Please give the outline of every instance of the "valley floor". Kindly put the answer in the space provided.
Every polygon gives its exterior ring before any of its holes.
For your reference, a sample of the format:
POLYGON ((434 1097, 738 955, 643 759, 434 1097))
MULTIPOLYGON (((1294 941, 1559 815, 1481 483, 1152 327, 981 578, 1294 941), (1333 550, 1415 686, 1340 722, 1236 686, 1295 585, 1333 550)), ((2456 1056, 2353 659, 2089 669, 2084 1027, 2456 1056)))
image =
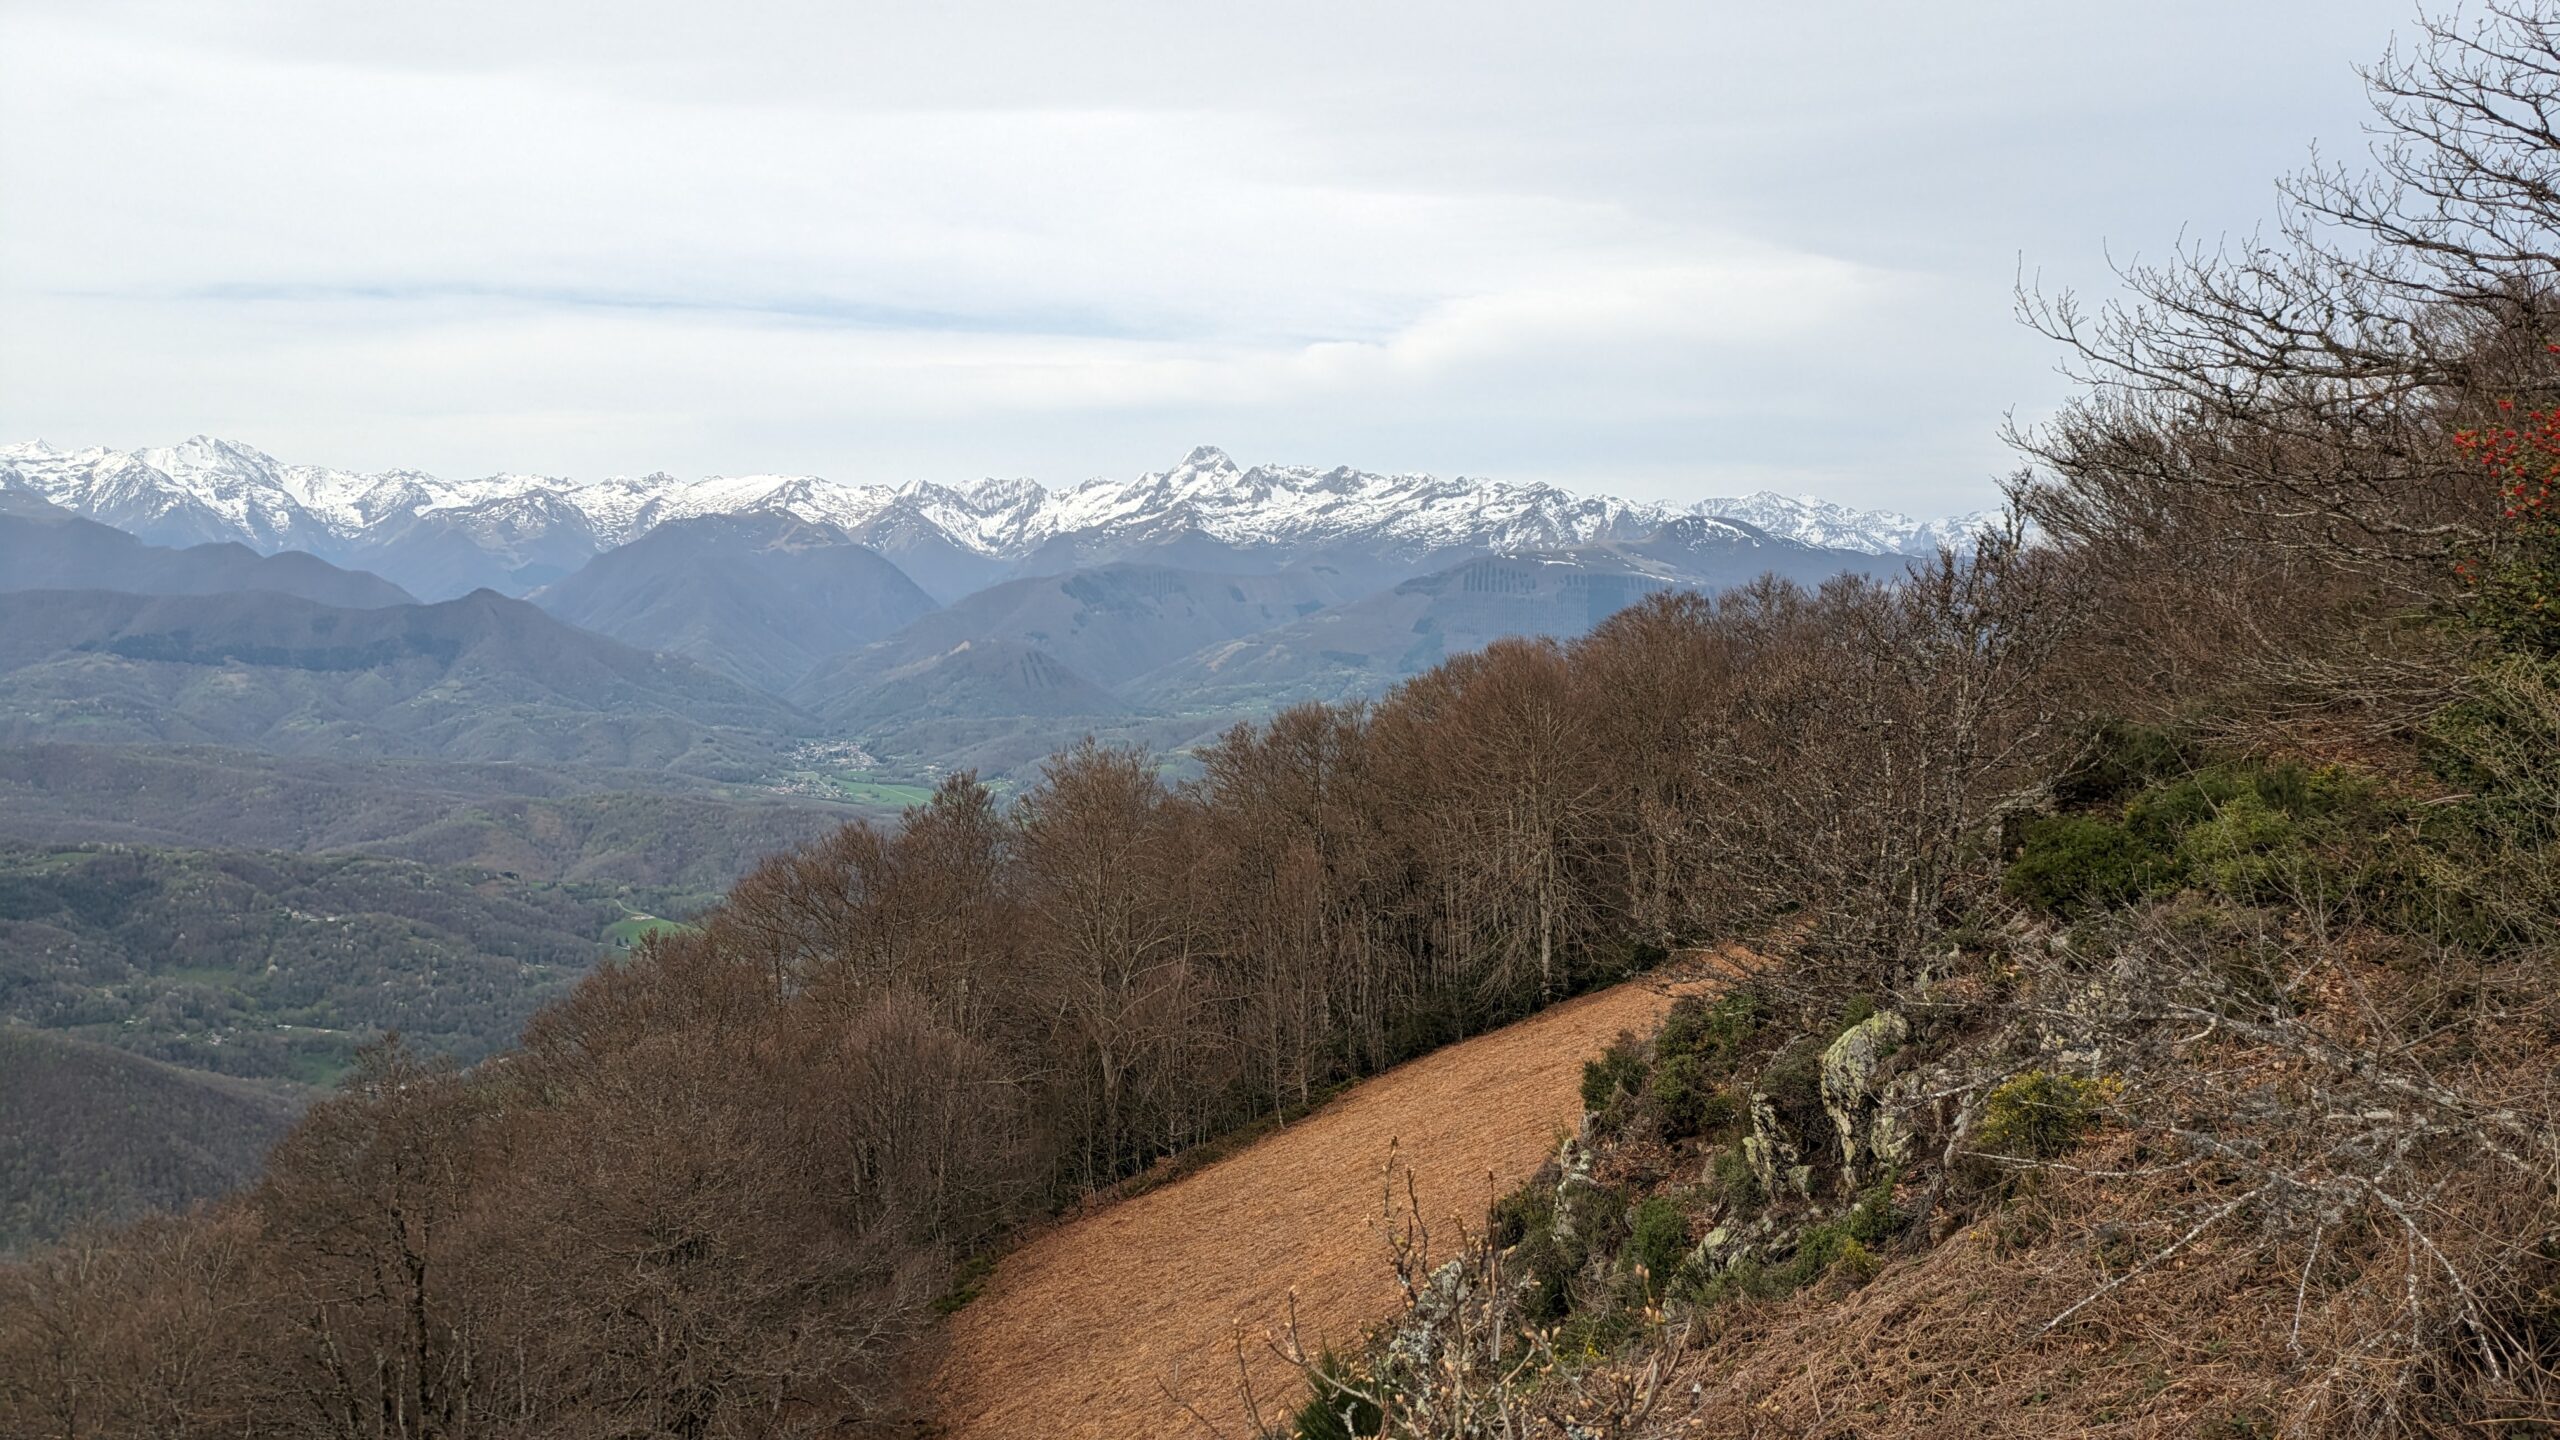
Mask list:
POLYGON ((1301 1380, 1263 1338, 1284 1322, 1294 1290, 1305 1344, 1349 1351, 1399 1304, 1383 1222, 1387 1165, 1395 1163, 1398 1206, 1403 1206, 1406 1174, 1437 1246, 1456 1251, 1459 1228, 1480 1232, 1489 1202, 1533 1174, 1579 1117, 1582 1064, 1622 1031, 1650 1032, 1678 996, 1716 983, 1691 970, 1661 972, 1556 1006, 1503 1029, 1445 1048, 1360 1085, 1302 1121, 1192 1174, 1046 1232, 1003 1259, 984 1293, 953 1315, 923 1411, 937 1417, 946 1440, 1113 1440, 1138 1435, 1249 1434, 1238 1366, 1238 1335, 1267 1418, 1297 1404, 1301 1380))

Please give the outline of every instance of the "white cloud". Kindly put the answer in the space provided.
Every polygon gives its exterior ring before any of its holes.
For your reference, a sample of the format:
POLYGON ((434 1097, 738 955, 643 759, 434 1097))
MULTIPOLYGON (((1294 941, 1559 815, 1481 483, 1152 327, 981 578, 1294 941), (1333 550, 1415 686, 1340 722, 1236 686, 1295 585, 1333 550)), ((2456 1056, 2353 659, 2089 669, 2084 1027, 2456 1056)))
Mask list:
POLYGON ((2347 61, 2376 51, 2400 12, 2375 0, 2230 11, 2187 0, 2126 16, 2006 2, 1965 7, 1432 4, 1365 6, 691 4, 347 6, 300 0, 0 0, 0 437, 138 445, 209 429, 315 462, 453 470, 814 469, 852 479, 1125 472, 1214 440, 1248 457, 1506 474, 1676 498, 1753 480, 1923 508, 1977 502, 2006 460, 1992 436, 2002 410, 2051 400, 2045 354, 2009 324, 2005 293, 2021 250, 2088 281, 2100 243, 2252 224, 2269 174, 2356 115, 2347 61))

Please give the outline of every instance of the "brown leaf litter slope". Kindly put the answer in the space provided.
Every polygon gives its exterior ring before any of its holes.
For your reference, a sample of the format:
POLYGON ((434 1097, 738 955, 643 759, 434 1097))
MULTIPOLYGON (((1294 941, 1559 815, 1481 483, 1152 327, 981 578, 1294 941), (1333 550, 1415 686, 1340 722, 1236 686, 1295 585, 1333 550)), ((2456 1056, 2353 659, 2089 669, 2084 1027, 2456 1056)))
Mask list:
POLYGON ((952 1316, 944 1355, 929 1382, 942 1433, 952 1440, 1112 1440, 1207 1435, 1182 1406, 1188 1401, 1225 1436, 1245 1433, 1234 1338, 1243 1325, 1257 1393, 1294 1403, 1298 1380, 1260 1338, 1284 1318, 1291 1289, 1301 1291, 1300 1325, 1308 1341, 1348 1346, 1395 1307, 1395 1291, 1382 1220, 1384 1171, 1391 1157, 1411 1175, 1423 1214, 1445 1252, 1461 1225, 1480 1229, 1489 1199, 1529 1176, 1552 1153, 1558 1130, 1578 1122, 1581 1065, 1621 1031, 1647 1032, 1680 992, 1710 983, 1691 975, 1655 975, 1567 1002, 1517 1024, 1440 1050, 1363 1084, 1308 1118, 1202 1170, 1059 1227, 1004 1258, 984 1294, 952 1316))

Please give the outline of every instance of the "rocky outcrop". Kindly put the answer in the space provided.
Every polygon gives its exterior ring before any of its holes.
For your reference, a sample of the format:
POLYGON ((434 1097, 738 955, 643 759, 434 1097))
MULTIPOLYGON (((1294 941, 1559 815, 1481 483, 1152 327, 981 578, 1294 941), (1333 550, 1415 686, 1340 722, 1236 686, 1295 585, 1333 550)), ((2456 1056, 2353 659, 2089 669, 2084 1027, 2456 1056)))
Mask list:
POLYGON ((1844 1184, 1853 1190, 1865 1180, 1868 1164, 1891 1165, 1902 1159, 1909 1139, 1894 1115, 1880 1105, 1879 1070, 1909 1037, 1909 1024, 1898 1012, 1882 1011, 1862 1020, 1837 1037, 1822 1055, 1820 1079, 1822 1099, 1842 1152, 1844 1184))
POLYGON ((1772 1198, 1791 1193, 1800 1198, 1810 1198, 1812 1169, 1803 1159, 1801 1147, 1768 1095, 1755 1091, 1749 1099, 1751 1130, 1740 1142, 1744 1159, 1764 1193, 1772 1198))

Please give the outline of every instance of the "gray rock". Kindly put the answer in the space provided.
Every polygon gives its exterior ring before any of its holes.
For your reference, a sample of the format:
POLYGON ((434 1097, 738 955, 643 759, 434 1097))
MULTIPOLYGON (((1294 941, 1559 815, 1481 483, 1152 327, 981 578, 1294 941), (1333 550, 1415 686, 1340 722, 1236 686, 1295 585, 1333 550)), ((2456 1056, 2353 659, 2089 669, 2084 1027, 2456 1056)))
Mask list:
POLYGON ((1869 1158, 1888 1164, 1899 1158, 1899 1147, 1907 1142, 1890 1120, 1880 1124, 1876 1075, 1883 1063, 1909 1036, 1908 1022, 1898 1013, 1884 1010, 1849 1028, 1825 1050, 1821 1064, 1822 1099, 1842 1148, 1845 1181, 1853 1188, 1860 1183, 1869 1158))

